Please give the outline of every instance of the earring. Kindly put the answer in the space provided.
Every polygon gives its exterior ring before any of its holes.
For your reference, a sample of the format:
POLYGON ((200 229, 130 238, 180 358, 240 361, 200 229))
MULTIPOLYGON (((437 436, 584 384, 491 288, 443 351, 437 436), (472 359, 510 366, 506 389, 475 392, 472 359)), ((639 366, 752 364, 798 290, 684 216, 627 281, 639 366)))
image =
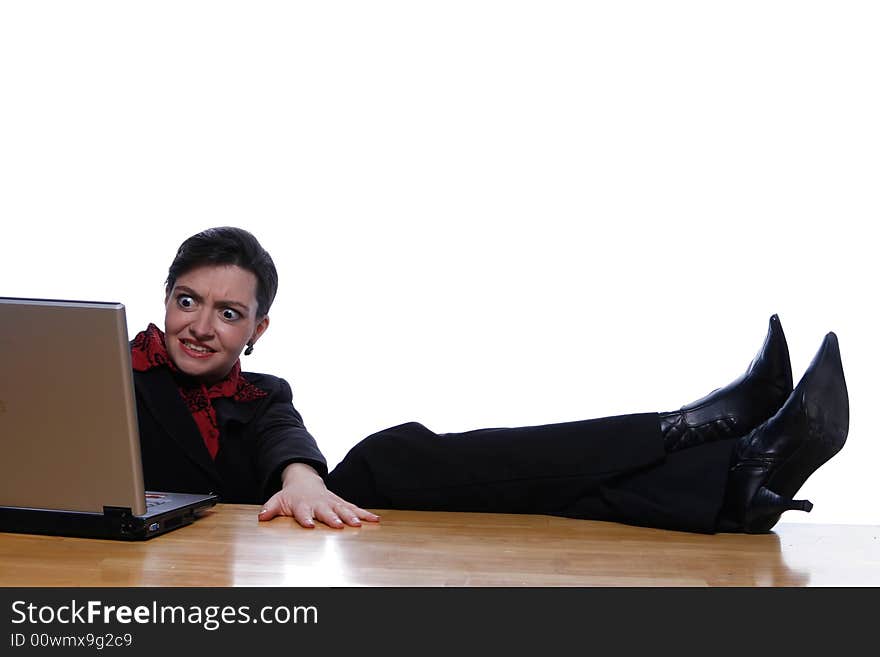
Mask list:
POLYGON ((254 347, 252 343, 248 343, 247 347, 244 352, 244 355, 251 355, 254 349, 254 347))

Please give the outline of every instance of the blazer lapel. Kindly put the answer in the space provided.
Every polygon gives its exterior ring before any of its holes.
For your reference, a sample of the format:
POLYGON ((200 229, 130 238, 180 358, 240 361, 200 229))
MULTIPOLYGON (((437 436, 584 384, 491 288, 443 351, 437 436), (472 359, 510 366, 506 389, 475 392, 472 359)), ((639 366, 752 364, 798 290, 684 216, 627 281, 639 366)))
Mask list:
POLYGON ((132 371, 137 393, 143 401, 146 408, 167 433, 181 446, 189 458, 209 475, 218 485, 222 484, 221 478, 204 442, 197 426, 179 393, 171 374, 165 367, 155 367, 144 372, 132 371))

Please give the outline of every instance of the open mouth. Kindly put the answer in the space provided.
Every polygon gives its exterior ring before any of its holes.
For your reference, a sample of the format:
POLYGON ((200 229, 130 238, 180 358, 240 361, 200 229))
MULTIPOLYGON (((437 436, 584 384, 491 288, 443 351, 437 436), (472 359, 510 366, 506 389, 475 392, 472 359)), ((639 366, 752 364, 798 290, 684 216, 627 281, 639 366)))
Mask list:
POLYGON ((179 342, 184 352, 188 355, 195 358, 206 358, 211 356, 215 351, 207 347, 188 341, 180 339, 179 342))

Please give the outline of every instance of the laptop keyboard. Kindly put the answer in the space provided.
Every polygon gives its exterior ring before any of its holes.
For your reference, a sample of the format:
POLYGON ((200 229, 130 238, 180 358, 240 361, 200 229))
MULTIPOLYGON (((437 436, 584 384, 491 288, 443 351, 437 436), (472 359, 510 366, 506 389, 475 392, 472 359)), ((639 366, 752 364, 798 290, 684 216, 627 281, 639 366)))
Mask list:
POLYGON ((145 495, 147 508, 155 507, 163 504, 169 501, 165 495, 148 493, 145 495))

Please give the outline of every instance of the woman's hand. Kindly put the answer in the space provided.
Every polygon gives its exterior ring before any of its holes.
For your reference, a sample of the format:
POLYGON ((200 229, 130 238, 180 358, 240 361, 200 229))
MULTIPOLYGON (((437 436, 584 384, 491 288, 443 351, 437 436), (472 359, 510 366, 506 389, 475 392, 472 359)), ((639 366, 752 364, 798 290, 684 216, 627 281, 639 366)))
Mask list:
POLYGON ((258 517, 260 521, 269 520, 279 515, 294 517, 299 524, 306 528, 314 528, 316 519, 333 528, 343 529, 346 524, 355 527, 361 526, 361 521, 378 522, 379 516, 347 502, 327 489, 322 479, 312 467, 303 463, 292 463, 285 468, 282 474, 282 489, 268 500, 258 517))

